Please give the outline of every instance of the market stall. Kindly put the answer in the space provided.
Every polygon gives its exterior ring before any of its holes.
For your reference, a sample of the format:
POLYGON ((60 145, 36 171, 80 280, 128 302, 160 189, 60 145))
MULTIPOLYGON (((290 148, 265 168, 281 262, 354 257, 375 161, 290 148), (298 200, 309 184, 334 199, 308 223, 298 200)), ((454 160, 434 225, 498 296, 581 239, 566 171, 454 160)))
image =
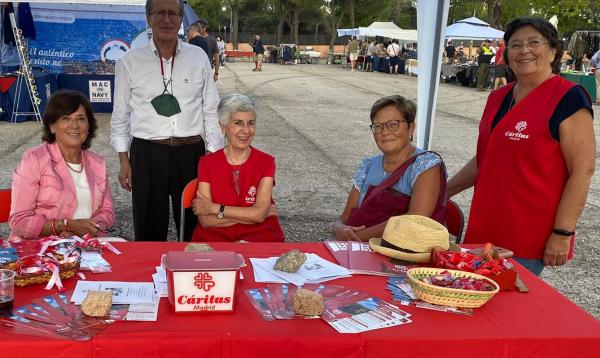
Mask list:
MULTIPOLYGON (((293 248, 309 253, 314 253, 327 260, 336 262, 322 243, 292 244, 254 243, 209 243, 214 249, 234 251, 243 255, 247 265, 242 270, 243 277, 238 284, 234 313, 174 314, 166 299, 161 299, 157 322, 114 322, 91 340, 78 342, 4 333, 0 335, 0 347, 18 357, 38 357, 42 351, 46 356, 93 357, 118 357, 126 353, 128 357, 189 356, 226 357, 274 357, 297 356, 326 357, 388 357, 400 354, 405 357, 452 356, 521 357, 598 357, 600 353, 600 323, 542 281, 519 266, 518 270, 529 287, 529 293, 501 292, 470 316, 410 307, 399 306, 411 314, 412 323, 358 334, 339 334, 322 319, 263 320, 244 293, 247 289, 267 286, 256 283, 249 258, 261 258, 279 255, 293 248)), ((112 264, 112 272, 94 274, 86 272, 87 280, 149 282, 164 252, 184 249, 185 243, 113 243, 124 254, 118 255, 109 252, 102 255, 112 264)), ((326 284, 341 285, 366 291, 382 299, 391 301, 389 292, 385 290, 386 277, 354 275, 350 278, 339 279, 326 284)), ((27 304, 34 298, 51 294, 39 285, 16 290, 15 306, 27 304)), ((63 281, 67 294, 75 286, 77 279, 63 281)))

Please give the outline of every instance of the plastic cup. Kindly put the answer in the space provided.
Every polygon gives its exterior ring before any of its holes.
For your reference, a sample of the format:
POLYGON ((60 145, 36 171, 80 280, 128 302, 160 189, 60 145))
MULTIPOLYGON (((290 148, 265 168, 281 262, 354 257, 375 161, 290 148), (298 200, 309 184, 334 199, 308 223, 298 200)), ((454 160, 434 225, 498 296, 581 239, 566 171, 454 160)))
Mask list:
POLYGON ((13 309, 14 293, 14 281, 16 273, 14 271, 5 269, 0 269, 0 316, 10 315, 13 309))

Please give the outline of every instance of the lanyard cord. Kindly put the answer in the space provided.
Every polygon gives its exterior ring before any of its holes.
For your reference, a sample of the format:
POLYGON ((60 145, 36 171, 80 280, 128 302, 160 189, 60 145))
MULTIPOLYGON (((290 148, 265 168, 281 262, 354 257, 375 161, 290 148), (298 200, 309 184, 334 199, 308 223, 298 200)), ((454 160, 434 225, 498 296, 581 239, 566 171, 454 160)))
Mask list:
POLYGON ((168 82, 165 82, 165 76, 163 64, 163 60, 162 56, 158 50, 159 54, 159 55, 161 70, 161 74, 163 82, 165 92, 168 92, 168 87, 170 83, 171 89, 170 94, 173 94, 173 78, 172 80, 174 64, 175 56, 175 51, 172 58, 171 67, 171 71, 170 78, 168 82))

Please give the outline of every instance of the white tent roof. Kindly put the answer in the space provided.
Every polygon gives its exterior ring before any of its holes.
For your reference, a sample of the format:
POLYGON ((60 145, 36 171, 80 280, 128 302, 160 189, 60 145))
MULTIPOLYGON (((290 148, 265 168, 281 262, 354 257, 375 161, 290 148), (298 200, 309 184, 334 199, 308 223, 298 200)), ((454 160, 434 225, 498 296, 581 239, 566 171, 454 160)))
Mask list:
POLYGON ((357 28, 353 28, 355 29, 337 29, 337 33, 338 37, 349 35, 350 36, 359 36, 359 29, 357 28))
MULTIPOLYGON (((364 36, 373 37, 378 36, 390 38, 408 42, 417 42, 417 30, 404 30, 402 29, 392 22, 374 22, 367 27, 358 27, 358 36, 364 36)), ((339 36, 339 29, 338 34, 339 36)))
POLYGON ((446 28, 445 37, 453 39, 482 40, 488 39, 501 38, 504 36, 504 32, 496 29, 489 26, 489 24, 475 17, 460 20, 446 28))
POLYGON ((395 24, 396 23, 390 22, 373 22, 372 24, 367 27, 370 29, 395 29, 399 30, 402 29, 395 24))
POLYGON ((395 39, 406 42, 417 42, 417 30, 416 30, 395 29, 397 30, 386 30, 384 33, 384 37, 395 39))

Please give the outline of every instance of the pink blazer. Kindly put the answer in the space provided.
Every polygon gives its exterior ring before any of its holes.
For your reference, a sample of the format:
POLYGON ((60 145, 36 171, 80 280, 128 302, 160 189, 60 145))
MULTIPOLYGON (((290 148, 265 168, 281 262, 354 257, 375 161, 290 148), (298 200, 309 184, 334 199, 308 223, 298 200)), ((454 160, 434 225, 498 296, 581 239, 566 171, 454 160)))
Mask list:
MULTIPOLYGON (((28 150, 23 154, 21 161, 13 173, 11 209, 9 223, 11 230, 10 239, 25 238, 38 238, 44 224, 48 219, 58 219, 71 218, 76 208, 77 201, 75 187, 67 166, 63 158, 57 142, 50 144, 44 143, 28 150)), ((106 222, 110 228, 115 221, 112 197, 105 164, 104 158, 88 150, 82 150, 84 168, 91 192, 92 204, 92 220, 106 222)))

